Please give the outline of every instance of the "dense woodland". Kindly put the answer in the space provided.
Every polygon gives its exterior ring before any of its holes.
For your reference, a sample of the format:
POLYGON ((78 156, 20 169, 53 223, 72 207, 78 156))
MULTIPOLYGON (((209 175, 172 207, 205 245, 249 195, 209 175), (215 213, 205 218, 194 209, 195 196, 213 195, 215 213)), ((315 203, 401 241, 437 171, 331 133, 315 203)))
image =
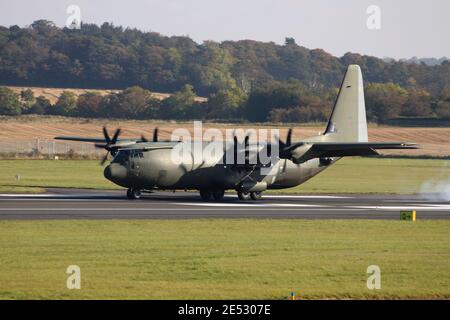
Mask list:
POLYGON ((157 33, 119 27, 106 22, 102 25, 84 24, 77 30, 56 27, 52 22, 40 20, 23 29, 17 26, 0 27, 0 85, 80 88, 125 89, 119 93, 102 96, 91 92, 78 97, 65 91, 53 106, 45 97, 35 97, 28 89, 19 95, 4 87, 0 88, 0 115, 14 115, 31 113, 76 116, 151 119, 213 119, 235 121, 309 122, 327 120, 345 70, 348 64, 360 64, 364 75, 367 112, 370 121, 381 123, 393 118, 408 117, 450 119, 450 62, 444 61, 434 66, 398 61, 387 61, 374 57, 348 53, 339 58, 318 49, 311 50, 301 46, 292 38, 286 38, 284 45, 247 40, 218 42, 208 41, 198 44, 187 37, 166 37, 157 33), (152 98, 150 91, 174 93, 171 97, 162 101, 152 98), (208 97, 208 101, 201 103, 195 100, 196 95, 208 97))

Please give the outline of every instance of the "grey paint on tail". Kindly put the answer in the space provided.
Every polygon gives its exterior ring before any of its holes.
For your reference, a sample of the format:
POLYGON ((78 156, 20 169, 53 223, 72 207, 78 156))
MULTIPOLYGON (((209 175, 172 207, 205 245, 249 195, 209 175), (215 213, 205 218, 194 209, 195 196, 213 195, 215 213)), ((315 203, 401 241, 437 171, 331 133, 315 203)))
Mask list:
POLYGON ((345 75, 329 121, 322 140, 332 142, 368 142, 366 113, 364 95, 363 82, 361 70, 358 65, 349 65, 345 75))

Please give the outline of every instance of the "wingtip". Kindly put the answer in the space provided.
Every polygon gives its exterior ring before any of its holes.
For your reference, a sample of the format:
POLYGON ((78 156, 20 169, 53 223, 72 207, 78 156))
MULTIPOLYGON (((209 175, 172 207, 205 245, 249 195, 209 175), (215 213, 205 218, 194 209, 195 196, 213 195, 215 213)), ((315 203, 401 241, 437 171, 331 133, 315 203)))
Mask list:
POLYGON ((404 143, 401 145, 405 145, 403 146, 413 148, 415 149, 419 149, 420 147, 420 145, 416 143, 411 143, 407 142, 409 143, 404 143))

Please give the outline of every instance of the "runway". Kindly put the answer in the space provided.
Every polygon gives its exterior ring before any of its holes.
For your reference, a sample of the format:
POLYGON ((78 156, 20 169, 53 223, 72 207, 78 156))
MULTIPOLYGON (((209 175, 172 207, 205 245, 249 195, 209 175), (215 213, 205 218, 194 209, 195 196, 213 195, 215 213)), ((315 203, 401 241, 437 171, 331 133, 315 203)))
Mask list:
POLYGON ((381 195, 264 195, 260 201, 239 201, 234 194, 226 195, 222 201, 203 202, 195 192, 158 192, 144 195, 142 199, 130 201, 125 198, 124 191, 100 191, 69 189, 49 189, 45 194, 0 194, 0 220, 31 220, 54 219, 186 219, 209 218, 282 218, 325 219, 398 219, 401 210, 416 210, 418 219, 450 219, 450 201, 439 201, 435 199, 428 199, 418 196, 381 195))

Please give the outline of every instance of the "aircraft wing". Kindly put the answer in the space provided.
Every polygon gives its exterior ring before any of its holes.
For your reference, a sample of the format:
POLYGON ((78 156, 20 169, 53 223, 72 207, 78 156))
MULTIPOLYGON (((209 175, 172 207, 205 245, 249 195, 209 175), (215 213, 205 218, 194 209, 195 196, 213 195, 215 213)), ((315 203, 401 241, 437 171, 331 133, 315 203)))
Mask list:
POLYGON ((137 150, 148 151, 160 149, 173 149, 174 147, 178 142, 140 142, 136 143, 128 144, 130 145, 126 145, 121 149, 126 150, 137 150))
MULTIPOLYGON (((87 137, 67 136, 58 136, 53 138, 56 140, 76 141, 82 142, 101 143, 106 143, 106 139, 104 138, 93 138, 87 137)), ((141 139, 137 138, 129 138, 125 139, 116 139, 116 142, 124 142, 122 143, 131 142, 137 142, 142 141, 141 139)))
POLYGON ((418 147, 416 144, 400 142, 352 142, 348 143, 342 142, 316 142, 306 143, 302 142, 300 143, 296 143, 289 147, 289 150, 295 163, 301 163, 314 158, 331 157, 360 156, 378 155, 377 149, 417 149, 418 147))
MULTIPOLYGON (((168 149, 172 149, 177 142, 143 142, 139 139, 117 139, 116 143, 112 145, 107 145, 111 148, 133 150, 145 150, 168 149)), ((96 143, 96 146, 104 148, 106 145, 106 139, 96 138, 79 137, 71 136, 58 136, 53 139, 60 140, 75 141, 96 143)))
POLYGON ((68 136, 56 136, 58 137, 54 137, 54 139, 59 140, 75 141, 86 142, 98 143, 102 143, 106 142, 105 138, 90 138, 86 137, 68 136))

